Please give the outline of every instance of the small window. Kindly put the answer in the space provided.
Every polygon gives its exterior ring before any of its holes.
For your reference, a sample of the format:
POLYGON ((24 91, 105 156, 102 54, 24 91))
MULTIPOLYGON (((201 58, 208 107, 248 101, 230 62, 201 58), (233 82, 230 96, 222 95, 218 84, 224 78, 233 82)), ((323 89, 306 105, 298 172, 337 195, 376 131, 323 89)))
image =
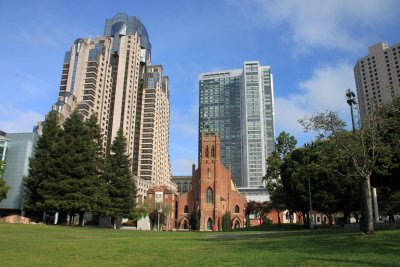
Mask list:
POLYGON ((211 148, 211 157, 215 157, 215 149, 213 145, 211 148))
POLYGON ((189 210, 188 205, 185 205, 184 209, 184 213, 189 213, 189 210))
POLYGON ((209 156, 209 149, 207 144, 205 151, 205 157, 208 158, 209 156))
POLYGON ((235 207, 235 213, 239 213, 240 211, 239 207, 237 204, 235 207))

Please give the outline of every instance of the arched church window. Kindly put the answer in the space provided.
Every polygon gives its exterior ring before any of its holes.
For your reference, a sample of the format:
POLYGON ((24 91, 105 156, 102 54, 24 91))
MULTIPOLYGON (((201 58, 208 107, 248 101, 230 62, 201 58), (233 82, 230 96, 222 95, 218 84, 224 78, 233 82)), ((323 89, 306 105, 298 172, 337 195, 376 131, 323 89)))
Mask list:
POLYGON ((206 203, 213 203, 213 190, 209 187, 206 192, 206 203))
POLYGON ((213 145, 211 148, 211 157, 215 157, 215 149, 213 145))
POLYGON ((208 158, 209 156, 209 149, 208 144, 205 149, 205 157, 208 158))
POLYGON ((188 205, 185 205, 184 209, 184 213, 189 213, 189 210, 188 205))

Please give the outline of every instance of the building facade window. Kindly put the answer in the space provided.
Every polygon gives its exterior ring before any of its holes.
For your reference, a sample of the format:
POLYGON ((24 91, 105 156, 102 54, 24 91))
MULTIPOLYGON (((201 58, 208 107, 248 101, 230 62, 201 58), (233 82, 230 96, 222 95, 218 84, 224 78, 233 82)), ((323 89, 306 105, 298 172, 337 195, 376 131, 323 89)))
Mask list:
POLYGON ((189 213, 189 210, 188 205, 185 205, 184 209, 184 213, 189 213))
POLYGON ((208 158, 209 156, 209 151, 208 144, 205 149, 205 157, 208 158))
POLYGON ((209 187, 206 192, 206 203, 213 203, 213 190, 209 187))
POLYGON ((239 207, 237 204, 235 207, 235 213, 239 213, 240 211, 239 207))

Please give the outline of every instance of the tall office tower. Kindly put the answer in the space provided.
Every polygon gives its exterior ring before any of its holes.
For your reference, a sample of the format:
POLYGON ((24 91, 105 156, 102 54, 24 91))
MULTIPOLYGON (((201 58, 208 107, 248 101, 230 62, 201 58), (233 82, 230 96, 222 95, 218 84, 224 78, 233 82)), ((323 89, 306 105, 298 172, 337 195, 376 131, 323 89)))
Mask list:
POLYGON ((170 180, 171 173, 168 149, 169 141, 169 97, 168 78, 162 76, 162 66, 150 66, 151 46, 146 29, 138 18, 124 14, 117 14, 112 18, 106 20, 104 35, 93 39, 77 39, 72 46, 71 50, 66 52, 64 61, 58 102, 52 108, 59 111, 62 123, 70 112, 77 108, 86 118, 93 114, 97 114, 104 138, 104 148, 108 150, 120 127, 127 139, 128 153, 132 160, 132 171, 137 179, 138 193, 143 199, 147 193, 147 189, 155 185, 164 184, 174 187, 170 180), (141 116, 150 116, 150 109, 146 108, 148 96, 152 96, 154 101, 153 124, 148 123, 142 128, 143 124, 147 119, 141 116), (153 146, 146 155, 139 149, 149 145, 153 146), (153 134, 152 138, 141 138, 146 129, 146 134, 153 134), (150 172, 142 170, 142 168, 149 168, 150 172), (150 78, 155 76, 157 72, 157 78, 150 78), (141 157, 149 157, 145 159, 141 157))
POLYGON ((368 55, 358 60, 354 67, 354 72, 357 91, 359 110, 362 123, 364 121, 367 115, 375 110, 383 104, 391 101, 395 95, 400 94, 400 44, 389 46, 386 44, 381 42, 370 47, 368 55))
POLYGON ((232 179, 239 188, 255 189, 264 187, 262 179, 266 172, 266 160, 268 156, 274 149, 275 132, 274 127, 273 86, 272 76, 269 66, 262 66, 256 61, 244 62, 243 69, 227 70, 200 74, 199 137, 203 131, 219 131, 221 146, 221 162, 226 166, 231 165, 232 179))

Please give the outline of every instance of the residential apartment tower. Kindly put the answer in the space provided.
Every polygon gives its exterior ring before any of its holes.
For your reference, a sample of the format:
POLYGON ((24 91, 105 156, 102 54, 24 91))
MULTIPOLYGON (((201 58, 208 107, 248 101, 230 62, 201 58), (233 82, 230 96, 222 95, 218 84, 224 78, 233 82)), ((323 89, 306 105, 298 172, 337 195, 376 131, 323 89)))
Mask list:
POLYGON ((384 104, 391 101, 395 95, 400 94, 400 44, 390 46, 387 44, 381 42, 370 47, 368 55, 358 60, 354 67, 354 72, 357 91, 359 111, 361 119, 361 122, 365 120, 366 116, 384 104))
POLYGON ((154 66, 150 65, 151 53, 151 46, 146 28, 137 17, 117 13, 113 18, 106 20, 104 35, 96 38, 77 39, 73 44, 70 50, 65 53, 58 102, 53 105, 53 109, 59 111, 62 123, 71 111, 78 109, 85 118, 93 114, 97 115, 103 136, 103 147, 108 150, 119 129, 123 130, 128 145, 127 150, 132 162, 132 170, 137 182, 139 201, 145 197, 148 189, 152 186, 163 184, 175 188, 171 180, 171 171, 169 155, 169 88, 168 77, 163 76, 161 65, 154 66))

